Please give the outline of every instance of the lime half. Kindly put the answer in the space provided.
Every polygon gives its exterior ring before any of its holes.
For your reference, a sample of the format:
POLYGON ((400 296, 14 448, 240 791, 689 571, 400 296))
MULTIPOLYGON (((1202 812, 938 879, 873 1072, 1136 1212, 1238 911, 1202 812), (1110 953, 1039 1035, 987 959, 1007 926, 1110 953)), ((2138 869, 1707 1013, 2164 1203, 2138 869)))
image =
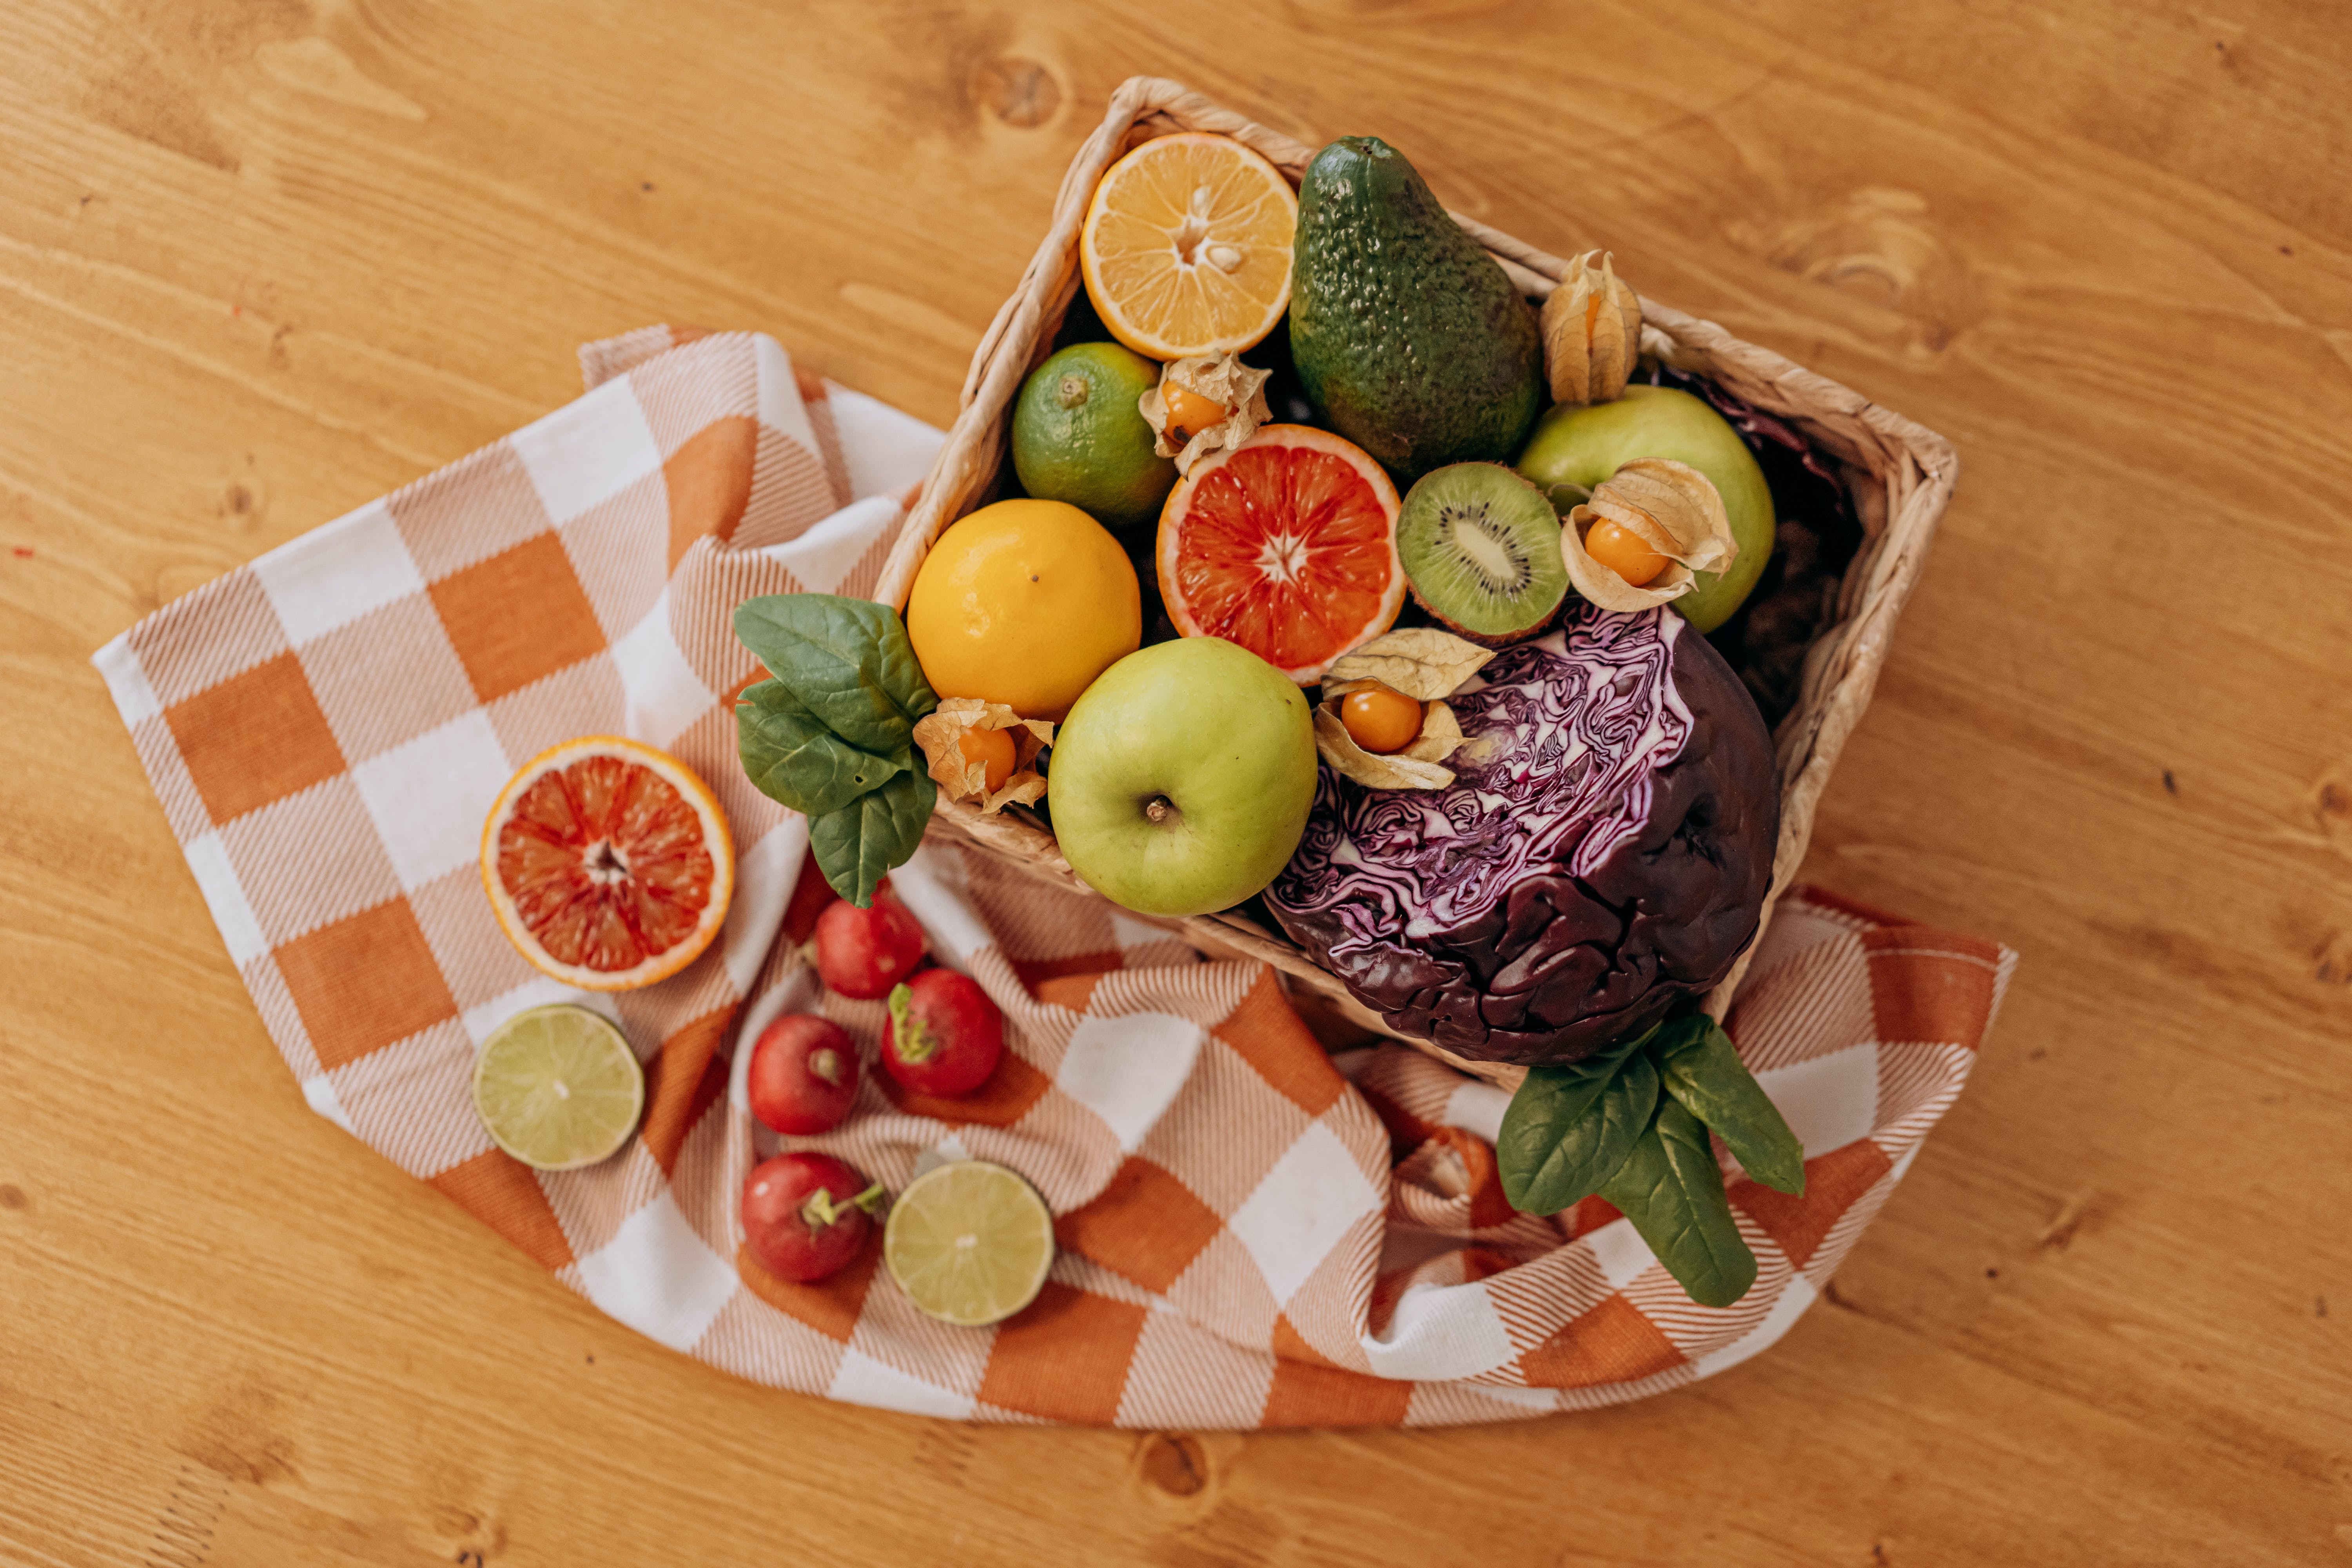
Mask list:
POLYGON ((526 1010, 501 1023, 486 1040, 478 1058, 472 1085, 474 1106, 489 1135, 503 1151, 535 1169, 562 1172, 606 1160, 626 1142, 637 1124, 646 1095, 642 1069, 618 1027, 585 1007, 558 1004, 526 1010))
POLYGON ((1042 1288, 1055 1255, 1052 1216, 1042 1198, 1020 1175, 1006 1167, 980 1160, 941 1164, 915 1180, 894 1199, 885 1231, 885 1260, 892 1277, 919 1310, 952 1325, 977 1326, 998 1322, 1028 1306, 1042 1288))

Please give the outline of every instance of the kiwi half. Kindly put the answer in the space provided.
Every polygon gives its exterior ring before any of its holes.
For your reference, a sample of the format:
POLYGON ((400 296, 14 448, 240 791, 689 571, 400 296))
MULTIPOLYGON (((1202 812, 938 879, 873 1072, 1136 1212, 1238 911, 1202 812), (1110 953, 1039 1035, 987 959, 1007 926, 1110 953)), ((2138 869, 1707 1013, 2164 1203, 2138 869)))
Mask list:
POLYGON ((1464 462, 1434 469, 1413 485, 1402 503, 1395 539, 1413 598, 1436 619, 1460 636, 1487 647, 1502 647, 1538 636, 1552 621, 1570 591, 1558 515, 1544 494, 1508 467, 1493 462, 1464 462))

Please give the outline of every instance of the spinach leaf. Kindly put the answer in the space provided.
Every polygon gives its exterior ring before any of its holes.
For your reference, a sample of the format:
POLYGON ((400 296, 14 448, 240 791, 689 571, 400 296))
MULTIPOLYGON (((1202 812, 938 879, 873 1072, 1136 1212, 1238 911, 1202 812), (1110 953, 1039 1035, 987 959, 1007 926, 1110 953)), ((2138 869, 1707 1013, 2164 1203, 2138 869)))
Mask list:
POLYGON ((1725 1307, 1745 1296, 1757 1276, 1757 1260, 1738 1232, 1706 1130, 1680 1102, 1668 1096, 1658 1102, 1656 1115, 1622 1164, 1600 1187, 1601 1195, 1619 1209, 1695 1302, 1708 1307, 1725 1307))
POLYGON ((1767 1187, 1801 1196, 1805 1182, 1803 1148, 1775 1106, 1738 1057, 1727 1034, 1713 1020, 1701 1014, 1662 1034, 1656 1052, 1663 1087, 1672 1098, 1719 1136, 1748 1173, 1767 1187))
POLYGON ((772 676, 747 689, 738 702, 739 750, 747 775, 761 792, 810 818, 811 845, 820 868, 835 890, 865 909, 882 876, 912 855, 936 802, 936 788, 916 763, 911 728, 938 705, 897 614, 889 606, 835 595, 799 594, 756 597, 738 605, 733 617, 737 636, 772 676))
POLYGON ((897 612, 884 605, 832 595, 797 594, 755 597, 739 605, 732 618, 737 637, 824 727, 852 746, 877 756, 891 756, 910 748, 912 725, 937 706, 937 698, 924 678, 897 612))
POLYGON ((746 689, 739 702, 739 752, 744 770, 755 787, 788 807, 813 817, 836 810, 911 766, 911 759, 903 752, 895 757, 880 757, 850 745, 824 725, 782 681, 772 679, 746 689))
POLYGON ((820 869, 835 891, 860 908, 870 908, 875 889, 887 872, 906 861, 917 847, 936 802, 937 785, 927 776, 908 771, 898 773, 839 808, 810 819, 811 848, 820 869))
POLYGON ((1647 1035, 1568 1066, 1533 1068, 1506 1110, 1496 1140, 1497 1163, 1507 1202, 1522 1212, 1545 1215, 1566 1208, 1597 1190, 1626 1159, 1649 1121, 1659 1092, 1659 1078, 1643 1047, 1647 1035))

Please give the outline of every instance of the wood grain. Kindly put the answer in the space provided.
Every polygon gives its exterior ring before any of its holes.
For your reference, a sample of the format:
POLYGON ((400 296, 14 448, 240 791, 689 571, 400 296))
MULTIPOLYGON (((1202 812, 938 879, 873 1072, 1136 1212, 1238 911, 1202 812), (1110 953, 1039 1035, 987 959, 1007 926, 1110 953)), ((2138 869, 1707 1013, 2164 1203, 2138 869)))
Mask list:
POLYGON ((0 1560, 48 1565, 814 1561, 1063 1563, 2340 1563, 2352 1560, 2352 1254, 2345 1043, 2352 1037, 2352 34, 2329 6, 1750 0, 1502 5, 1471 0, 1291 0, 1202 19, 1198 7, 368 0, 17 0, 0 15, 0 690, 10 790, 0 821, 0 1560), (1035 241, 1062 166, 1111 86, 1138 70, 1174 77, 1294 135, 1376 131, 1408 150, 1451 204, 1558 254, 1604 243, 1643 291, 1770 345, 1950 435, 1965 456, 1962 491, 1820 821, 1809 872, 1827 886, 2015 944, 2025 964, 1974 1081, 1822 1302, 1773 1353, 1691 1390, 1626 1409, 1501 1430, 1248 1436, 972 1430, 758 1391, 635 1338, 306 1109, 250 1009, 87 655, 157 605, 571 396, 576 342, 662 319, 770 330, 820 371, 944 423, 969 352, 1035 241))

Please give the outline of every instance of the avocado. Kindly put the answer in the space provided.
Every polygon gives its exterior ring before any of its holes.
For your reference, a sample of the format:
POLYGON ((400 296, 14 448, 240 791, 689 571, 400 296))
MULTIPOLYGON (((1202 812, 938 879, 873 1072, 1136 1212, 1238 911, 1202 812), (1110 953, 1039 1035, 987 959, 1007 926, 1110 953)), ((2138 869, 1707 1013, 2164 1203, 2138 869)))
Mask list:
POLYGON ((1309 163, 1300 187, 1288 334, 1293 359, 1305 393, 1326 426, 1370 452, 1403 489, 1431 469, 1464 460, 1509 461, 1541 408, 1544 390, 1539 319, 1495 260, 1460 228, 1403 155, 1375 137, 1346 137, 1325 146, 1309 163))

